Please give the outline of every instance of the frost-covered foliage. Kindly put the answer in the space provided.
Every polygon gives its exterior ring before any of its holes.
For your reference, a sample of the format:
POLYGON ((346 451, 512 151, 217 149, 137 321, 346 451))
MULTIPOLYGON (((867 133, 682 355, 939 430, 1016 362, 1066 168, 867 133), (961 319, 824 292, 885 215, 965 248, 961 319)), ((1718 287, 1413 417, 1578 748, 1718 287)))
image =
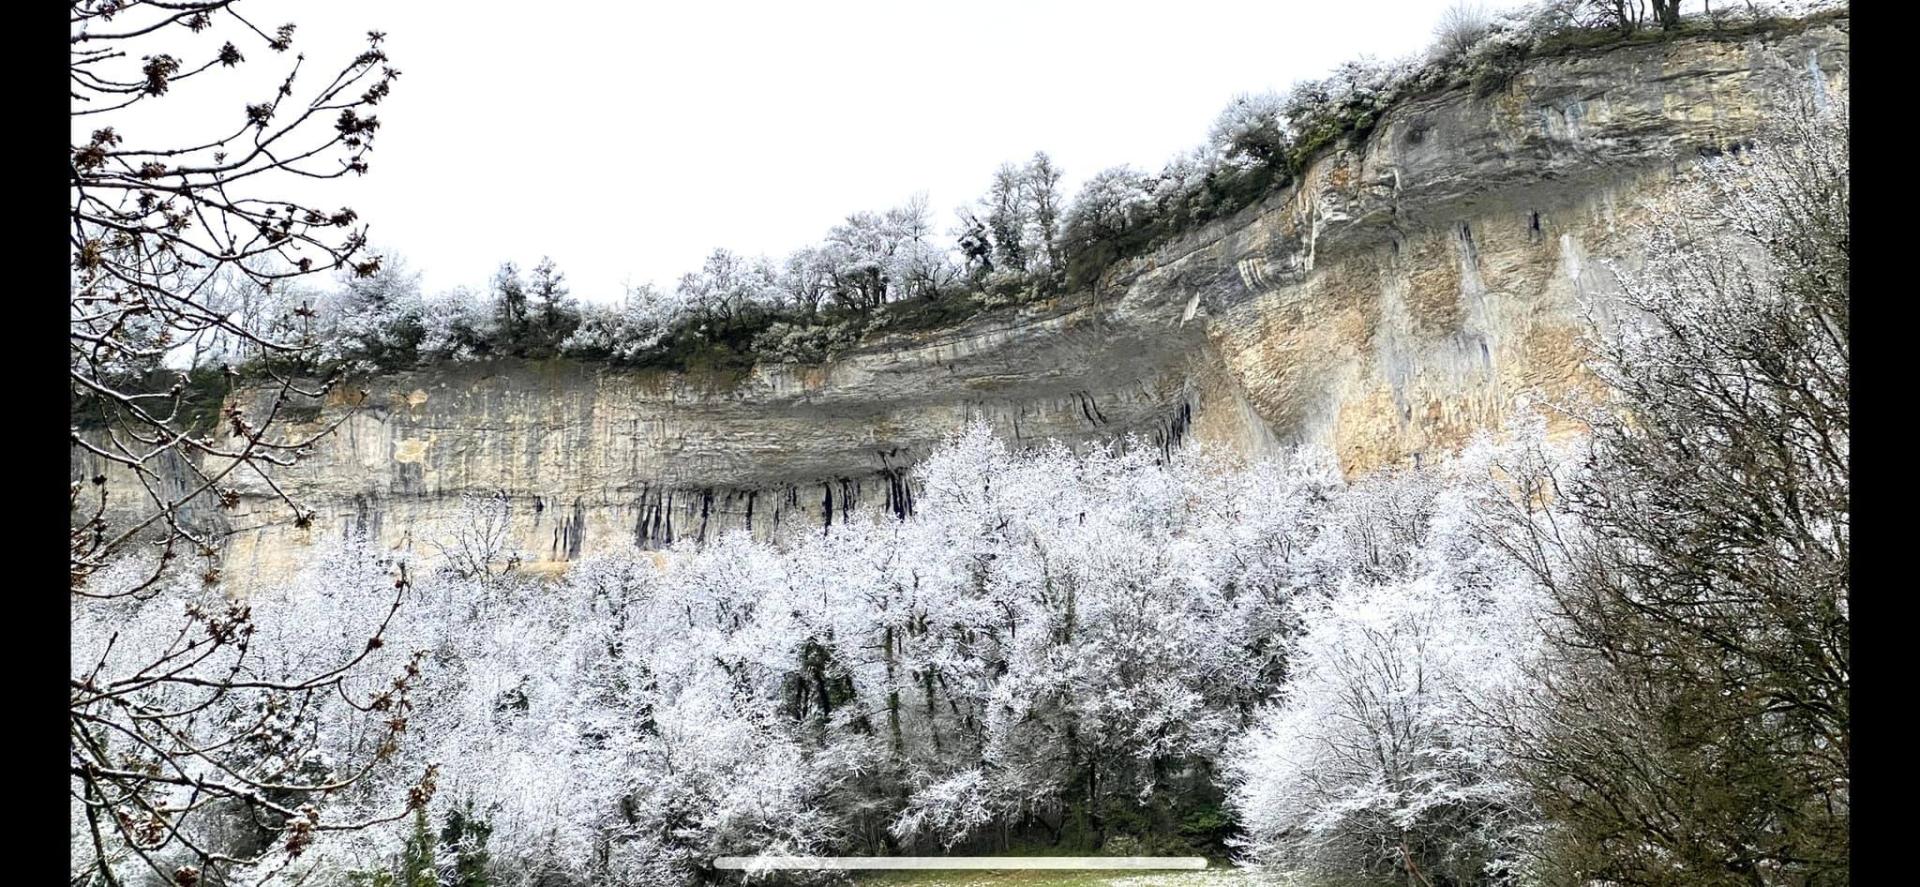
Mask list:
POLYGON ((1492 876, 1489 859, 1512 844, 1508 831, 1528 816, 1523 787, 1499 773, 1499 736, 1473 727, 1471 707, 1485 682, 1501 690, 1515 677, 1505 612, 1480 612, 1493 604, 1469 602, 1425 576, 1404 583, 1347 588, 1318 618, 1297 651, 1300 673, 1286 690, 1287 700, 1258 725, 1228 771, 1240 784, 1233 800, 1251 837, 1252 855, 1262 862, 1339 877, 1363 875, 1385 880, 1406 871, 1409 857, 1422 872, 1472 884, 1492 876))
POLYGON ((1437 58, 1454 58, 1462 56, 1471 51, 1487 34, 1491 26, 1491 20, 1484 7, 1466 0, 1456 0, 1455 4, 1446 9, 1434 30, 1434 43, 1431 49, 1432 55, 1437 58))
POLYGON ((514 546, 510 532, 512 504, 508 496, 497 495, 468 495, 436 528, 430 542, 439 554, 442 568, 463 579, 484 579, 511 572, 524 557, 514 546))
POLYGON ((1287 94, 1282 107, 1282 115, 1286 121, 1290 158, 1295 167, 1302 166, 1336 138, 1349 133, 1365 134, 1371 130, 1387 107, 1401 97, 1420 69, 1413 58, 1384 63, 1368 57, 1341 63, 1327 78, 1298 83, 1287 94))
POLYGON ((1061 228, 1067 207, 1058 187, 1064 173, 1045 152, 1036 152, 1026 164, 1005 163, 995 171, 986 193, 972 206, 958 209, 958 226, 953 233, 968 283, 984 292, 990 305, 1053 295, 1065 281, 1066 260, 1061 228))
POLYGON ((421 352, 443 360, 461 360, 478 358, 487 354, 495 334, 495 318, 485 307, 480 298, 465 288, 457 288, 430 296, 424 300, 422 322, 424 331, 421 352))
POLYGON ((1209 135, 1209 144, 1223 163, 1236 165, 1270 164, 1281 160, 1287 145, 1285 102, 1281 95, 1270 92, 1237 96, 1219 115, 1209 135))
MULTIPOLYGON (((827 296, 847 308, 871 311, 898 300, 936 294, 949 274, 945 252, 933 243, 933 223, 924 193, 895 208, 879 213, 855 213, 831 230, 817 257, 826 269, 827 296)), ((801 279, 789 284, 787 290, 803 292, 812 284, 806 256, 789 262, 788 269, 797 271, 801 279)))
POLYGON ((323 561, 281 601, 231 601, 190 569, 153 582, 154 566, 134 557, 93 575, 85 595, 74 595, 71 611, 71 673, 77 686, 126 712, 120 716, 104 705, 78 708, 75 761, 89 751, 139 784, 131 795, 92 799, 75 773, 70 840, 75 874, 109 883, 149 883, 155 875, 259 879, 333 870, 329 855, 353 840, 369 840, 405 815, 392 809, 394 797, 422 806, 434 795, 434 771, 422 762, 410 774, 393 770, 411 727, 425 652, 407 648, 392 631, 398 605, 409 593, 390 560, 356 554, 323 561), (127 818, 117 823, 105 818, 115 810, 127 818))
POLYGON ((1330 597, 1299 599, 1305 632, 1291 651, 1295 671, 1276 704, 1263 713, 1226 763, 1233 807, 1240 815, 1248 855, 1256 862, 1332 880, 1358 877, 1384 883, 1417 874, 1424 883, 1491 883, 1515 876, 1536 837, 1530 793, 1516 773, 1499 716, 1525 688, 1537 659, 1545 597, 1538 583, 1486 533, 1489 508, 1513 499, 1500 460, 1547 452, 1536 428, 1503 448, 1481 441, 1448 466, 1445 477, 1387 477, 1352 495, 1366 503, 1352 510, 1350 546, 1363 554, 1330 597))
MULTIPOLYGON (((423 650, 406 741, 395 746, 393 773, 328 802, 350 810, 433 761, 441 766, 430 831, 447 833, 432 858, 444 870, 484 868, 493 884, 689 884, 717 854, 992 850, 1040 844, 1150 852, 1229 853, 1228 789, 1260 859, 1328 863, 1276 837, 1310 798, 1344 799, 1346 814, 1315 822, 1326 847, 1367 846, 1402 818, 1421 866, 1444 870, 1434 855, 1501 852, 1517 801, 1490 775, 1498 749, 1464 714, 1459 695, 1500 685, 1526 647, 1523 594, 1470 537, 1468 477, 1489 472, 1484 458, 1447 477, 1424 474, 1348 487, 1326 457, 1305 452, 1249 466, 1199 452, 1014 450, 977 425, 934 454, 914 475, 916 513, 905 520, 855 518, 767 543, 735 533, 669 552, 588 559, 553 585, 509 570, 499 500, 475 499, 462 517, 393 552, 341 541, 295 583, 253 601, 260 658, 274 669, 365 650, 364 623, 390 610, 399 569, 413 577, 371 663, 387 667, 423 650), (1384 771, 1359 759, 1371 734, 1362 721, 1329 734, 1315 717, 1342 706, 1342 652, 1425 670, 1426 683, 1408 688, 1401 673, 1384 678, 1385 716, 1410 742, 1384 771), (1307 771, 1269 766, 1294 734, 1335 742, 1307 771), (1371 631, 1388 640, 1370 653, 1356 646, 1371 631)), ((397 872, 421 858, 415 824, 317 843, 308 858, 337 871, 397 872)), ((336 757, 366 740, 336 702, 321 700, 305 748, 336 757)), ((1380 860, 1355 850, 1339 859, 1373 872, 1380 860)))
POLYGON ((779 295, 772 266, 765 260, 747 260, 723 249, 718 249, 709 255, 699 270, 682 276, 675 288, 681 312, 703 323, 726 324, 736 322, 748 314, 775 306, 779 295))
POLYGON ((659 345, 671 329, 688 314, 687 301, 679 290, 663 291, 645 284, 628 287, 621 301, 614 305, 588 304, 583 307, 578 328, 560 345, 563 355, 588 360, 606 360, 617 363, 640 363, 652 349, 659 345))
MULTIPOLYGON (((372 279, 347 281, 312 305, 313 330, 328 343, 318 356, 323 363, 363 371, 394 371, 423 362, 552 357, 681 368, 702 362, 714 365, 749 364, 756 358, 820 360, 852 342, 870 325, 886 321, 890 305, 937 300, 953 292, 962 272, 936 238, 925 197, 918 196, 883 212, 856 212, 831 230, 823 244, 800 249, 781 262, 718 249, 671 287, 629 286, 623 300, 612 304, 576 299, 555 263, 544 259, 527 274, 511 263, 504 264, 483 290, 460 287, 422 297, 415 276, 395 257, 372 279)), ((1044 202, 1047 220, 1057 218, 1058 208, 1044 202)))
POLYGON ((341 363, 358 363, 368 369, 411 365, 428 333, 425 325, 426 307, 419 288, 419 274, 412 272, 398 256, 386 257, 377 273, 365 277, 342 275, 338 288, 327 294, 314 308, 320 321, 320 360, 341 363))
POLYGON ((1122 256, 1139 250, 1152 236, 1156 210, 1154 189, 1159 182, 1153 177, 1125 166, 1104 170, 1091 177, 1065 213, 1062 226, 1062 253, 1066 258, 1066 284, 1070 289, 1092 286, 1105 269, 1122 256))

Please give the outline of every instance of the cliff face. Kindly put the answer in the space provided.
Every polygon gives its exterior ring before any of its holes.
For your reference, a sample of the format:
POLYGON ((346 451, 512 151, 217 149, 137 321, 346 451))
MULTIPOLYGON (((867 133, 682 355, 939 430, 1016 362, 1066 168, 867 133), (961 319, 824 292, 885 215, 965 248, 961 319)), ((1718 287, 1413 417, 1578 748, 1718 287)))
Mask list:
POLYGON ((508 492, 516 541, 547 568, 618 547, 656 547, 741 526, 761 535, 877 510, 909 512, 913 490, 904 473, 946 434, 977 417, 1012 441, 1081 444, 1130 436, 1155 448, 1201 440, 1254 456, 1295 442, 1330 446, 1350 474, 1417 463, 1452 448, 1532 400, 1568 396, 1589 384, 1580 366, 1585 300, 1604 300, 1616 287, 1609 263, 1633 267, 1635 235, 1647 219, 1640 202, 1696 157, 1742 144, 1789 90, 1812 88, 1817 101, 1847 101, 1848 23, 1843 17, 1796 33, 1729 41, 1694 39, 1539 60, 1498 93, 1458 89, 1401 104, 1360 144, 1326 154, 1291 188, 1130 264, 1097 303, 1084 295, 1013 316, 985 317, 939 333, 892 337, 823 367, 765 366, 736 381, 559 364, 457 366, 378 380, 364 406, 280 482, 321 516, 312 529, 298 530, 255 489, 233 516, 227 572, 242 584, 284 573, 320 535, 367 531, 390 545, 430 546, 464 493, 508 492))
MULTIPOLYGON (((1525 397, 1564 398, 1588 383, 1580 366, 1585 303, 1603 303, 1617 288, 1612 266, 1635 267, 1635 241, 1648 219, 1643 203, 1684 165, 1707 153, 1738 148, 1791 89, 1811 89, 1815 101, 1846 102, 1848 41, 1845 20, 1800 34, 1739 42, 1690 41, 1542 61, 1493 96, 1456 92, 1413 101, 1393 111, 1359 151, 1334 153, 1313 166, 1296 190, 1164 257, 1135 281, 1133 292, 1187 293, 1224 368, 1220 399, 1246 402, 1277 440, 1316 442, 1334 449, 1349 472, 1407 463, 1458 446, 1475 430, 1496 423, 1525 397)), ((1208 406, 1202 435, 1248 440, 1233 409, 1219 424, 1208 406)))

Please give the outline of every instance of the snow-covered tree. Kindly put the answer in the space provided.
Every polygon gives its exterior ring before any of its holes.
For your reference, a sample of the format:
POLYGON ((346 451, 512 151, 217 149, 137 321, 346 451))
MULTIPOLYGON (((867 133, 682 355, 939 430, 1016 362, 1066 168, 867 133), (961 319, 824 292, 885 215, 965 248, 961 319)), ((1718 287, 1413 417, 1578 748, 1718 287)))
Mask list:
POLYGON ((318 307, 322 360, 360 363, 363 367, 389 370, 411 366, 426 335, 424 323, 425 306, 419 288, 419 274, 408 267, 404 259, 390 253, 382 257, 381 269, 368 277, 342 275, 339 288, 321 301, 318 307))
POLYGON ((1028 224, 1029 202, 1025 193, 1025 177, 1021 168, 1013 163, 1005 163, 995 172, 986 195, 980 201, 993 250, 993 260, 995 268, 1007 272, 1025 272, 1028 260, 1025 232, 1028 224))
POLYGON ((489 311, 478 296, 463 286, 429 296, 424 303, 422 313, 423 336, 420 347, 422 352, 441 360, 463 360, 486 356, 493 353, 499 328, 497 315, 489 311))
POLYGON ((685 313, 711 325, 723 327, 736 323, 751 314, 765 310, 777 303, 780 297, 770 263, 764 259, 746 259, 724 249, 716 249, 707 258, 699 271, 683 275, 675 289, 677 300, 685 313))
POLYGON ((1298 82, 1288 91, 1280 108, 1289 147, 1296 163, 1307 161, 1315 150, 1348 133, 1370 131, 1419 67, 1413 59, 1382 62, 1368 55, 1341 63, 1327 78, 1298 82))
POLYGON ((578 305, 565 282, 565 276, 550 258, 543 257, 533 270, 530 285, 530 347, 534 353, 545 355, 557 352, 560 346, 576 329, 581 319, 578 305))
POLYGON ((1542 656, 1547 594, 1532 572, 1510 554, 1511 535, 1489 515, 1541 506, 1531 480, 1568 463, 1572 454, 1547 444, 1538 417, 1512 423, 1502 444, 1484 436, 1438 470, 1370 479, 1343 493, 1336 520, 1316 543, 1324 560, 1340 566, 1329 593, 1293 598, 1302 633, 1288 652, 1291 673, 1277 695, 1226 761, 1233 806, 1240 815, 1246 853, 1256 862, 1321 878, 1430 883, 1500 883, 1524 875, 1538 840, 1538 810, 1511 748, 1507 720, 1531 689, 1542 656))
POLYGON ((530 308, 527 287, 518 265, 510 261, 502 263, 496 271, 490 283, 491 310, 494 318, 494 327, 506 352, 516 351, 528 334, 530 308))
POLYGON ((1434 43, 1430 51, 1436 60, 1452 60, 1464 57, 1482 40, 1487 36, 1491 27, 1491 19, 1484 7, 1466 0, 1458 0, 1446 9, 1434 29, 1434 43))
POLYGON ((460 504, 433 532, 432 538, 425 540, 439 551, 445 568, 462 579, 488 579, 514 569, 525 557, 515 546, 511 531, 513 503, 503 494, 481 495, 470 494, 463 497, 460 504))
MULTIPOLYGON (((432 794, 431 778, 352 811, 331 799, 375 775, 406 726, 412 674, 369 661, 381 642, 381 622, 355 624, 355 652, 274 669, 258 661, 252 603, 219 594, 221 537, 196 515, 238 501, 227 476, 269 477, 301 456, 314 438, 273 421, 281 407, 327 395, 339 378, 302 379, 285 371, 315 357, 314 329, 286 338, 258 325, 246 300, 340 268, 368 276, 378 269, 353 210, 307 203, 336 196, 291 183, 364 172, 380 122, 375 112, 396 78, 378 32, 331 62, 320 46, 276 66, 279 94, 259 104, 233 104, 209 116, 166 97, 195 93, 236 67, 249 72, 293 44, 294 24, 262 32, 246 3, 183 1, 162 6, 80 0, 70 4, 69 87, 71 102, 69 257, 70 537, 69 819, 71 883, 264 883, 308 867, 320 844, 405 814, 432 794), (252 403, 194 403, 206 389, 144 378, 180 349, 205 345, 235 357, 257 356, 267 380, 252 403), (365 707, 338 718, 367 730, 361 746, 321 755, 312 703, 339 698, 365 707), (364 667, 382 672, 384 701, 348 688, 364 667), (138 493, 110 500, 110 471, 138 493), (208 300, 223 289, 240 297, 238 305, 208 300)), ((294 523, 310 526, 313 511, 283 495, 294 523)))
MULTIPOLYGON (((831 230, 820 254, 831 274, 833 298, 842 306, 859 312, 871 312, 895 300, 935 294, 949 277, 944 252, 932 242, 933 225, 924 193, 881 213, 856 212, 831 230)), ((796 284, 805 288, 806 277, 796 284)))
POLYGON ((1497 879, 1513 866, 1531 810, 1525 788, 1508 774, 1500 733, 1485 725, 1475 705, 1499 698, 1524 680, 1525 659, 1534 643, 1536 607, 1525 584, 1501 585, 1481 595, 1446 585, 1429 572, 1398 583, 1370 584, 1352 580, 1316 612, 1302 615, 1308 631, 1292 652, 1294 673, 1277 705, 1265 714, 1228 760, 1234 805, 1248 834, 1247 848, 1255 861, 1335 879, 1357 877, 1474 884, 1497 879))
POLYGON ((1024 246, 1021 252, 1029 258, 1030 271, 1046 280, 1049 287, 1056 285, 1064 270, 1060 239, 1064 199, 1058 188, 1063 174, 1046 153, 1042 151, 1035 153, 1024 170, 1024 192, 1028 205, 1026 229, 1023 234, 1024 246))
POLYGON ((817 317, 819 310, 828 303, 834 291, 836 277, 833 257, 827 249, 809 246, 796 251, 790 255, 781 266, 778 282, 783 292, 782 301, 797 310, 803 318, 810 319, 817 317))
POLYGON ((662 290, 650 284, 628 285, 621 301, 613 305, 590 303, 582 308, 579 325, 560 345, 561 354, 588 360, 609 360, 619 363, 632 363, 640 361, 659 344, 673 327, 688 317, 688 305, 679 290, 662 290))
POLYGON ((1065 284, 1071 289, 1092 285, 1100 273, 1121 256, 1139 249, 1152 234, 1152 225, 1158 218, 1154 200, 1154 179, 1129 167, 1122 166, 1100 171, 1088 180, 1065 213, 1059 238, 1066 273, 1065 284))
POLYGON ((1237 95, 1218 116, 1209 134, 1209 144, 1224 163, 1244 166, 1272 165, 1283 162, 1288 142, 1283 98, 1275 92, 1237 95))

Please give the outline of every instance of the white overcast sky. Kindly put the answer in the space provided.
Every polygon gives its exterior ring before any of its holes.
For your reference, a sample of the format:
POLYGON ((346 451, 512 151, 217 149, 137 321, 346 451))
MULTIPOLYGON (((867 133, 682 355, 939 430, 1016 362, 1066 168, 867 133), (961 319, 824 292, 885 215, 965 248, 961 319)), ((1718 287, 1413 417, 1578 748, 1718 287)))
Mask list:
MULTIPOLYGON (((819 238, 850 211, 885 208, 925 190, 944 232, 956 207, 979 196, 996 166, 1045 149, 1065 171, 1068 196, 1092 172, 1121 163, 1148 170, 1203 140, 1214 116, 1235 93, 1284 88, 1362 53, 1387 58, 1423 50, 1448 0, 1057 2, 629 2, 444 3, 421 0, 247 0, 255 24, 299 23, 296 45, 316 68, 336 66, 360 50, 365 30, 382 29, 400 80, 378 112, 383 120, 367 177, 338 181, 321 203, 351 205, 371 224, 374 244, 405 256, 429 290, 483 283, 500 261, 554 257, 582 299, 615 299, 623 281, 671 283, 716 247, 776 257, 819 238)), ((255 77, 278 72, 283 61, 255 43, 240 43, 255 77)), ((171 103, 168 126, 181 122, 186 102, 171 103)), ((221 107, 220 127, 239 109, 221 107)))

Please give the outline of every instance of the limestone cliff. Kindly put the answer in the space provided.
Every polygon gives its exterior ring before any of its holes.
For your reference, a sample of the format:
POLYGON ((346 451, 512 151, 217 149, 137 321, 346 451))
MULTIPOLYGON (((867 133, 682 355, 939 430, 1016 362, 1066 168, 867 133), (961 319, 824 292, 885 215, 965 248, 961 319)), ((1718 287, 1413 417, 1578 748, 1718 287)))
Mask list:
POLYGON ((232 519, 227 572, 242 583, 283 573, 318 536, 366 530, 389 545, 425 545, 463 493, 504 491, 512 497, 515 538, 546 567, 618 547, 655 547, 732 528, 818 527, 862 511, 909 512, 913 491, 905 471, 964 421, 982 418, 1011 441, 1080 444, 1129 436, 1156 448, 1207 440, 1251 455, 1296 442, 1330 446, 1350 474, 1421 461, 1496 423, 1528 397, 1562 397, 1587 384, 1581 368, 1582 300, 1605 297, 1614 285, 1610 261, 1630 267, 1644 199, 1694 158, 1741 144, 1788 89, 1812 87, 1819 101, 1847 101, 1848 21, 1841 17, 1801 31, 1727 41, 1697 38, 1536 60, 1504 89, 1485 95, 1465 87, 1401 103, 1360 143, 1326 153, 1290 188, 1122 267, 1111 291, 870 344, 825 366, 762 365, 744 379, 714 379, 559 363, 460 365, 377 380, 366 403, 280 483, 321 514, 313 529, 298 530, 255 489, 232 519))

